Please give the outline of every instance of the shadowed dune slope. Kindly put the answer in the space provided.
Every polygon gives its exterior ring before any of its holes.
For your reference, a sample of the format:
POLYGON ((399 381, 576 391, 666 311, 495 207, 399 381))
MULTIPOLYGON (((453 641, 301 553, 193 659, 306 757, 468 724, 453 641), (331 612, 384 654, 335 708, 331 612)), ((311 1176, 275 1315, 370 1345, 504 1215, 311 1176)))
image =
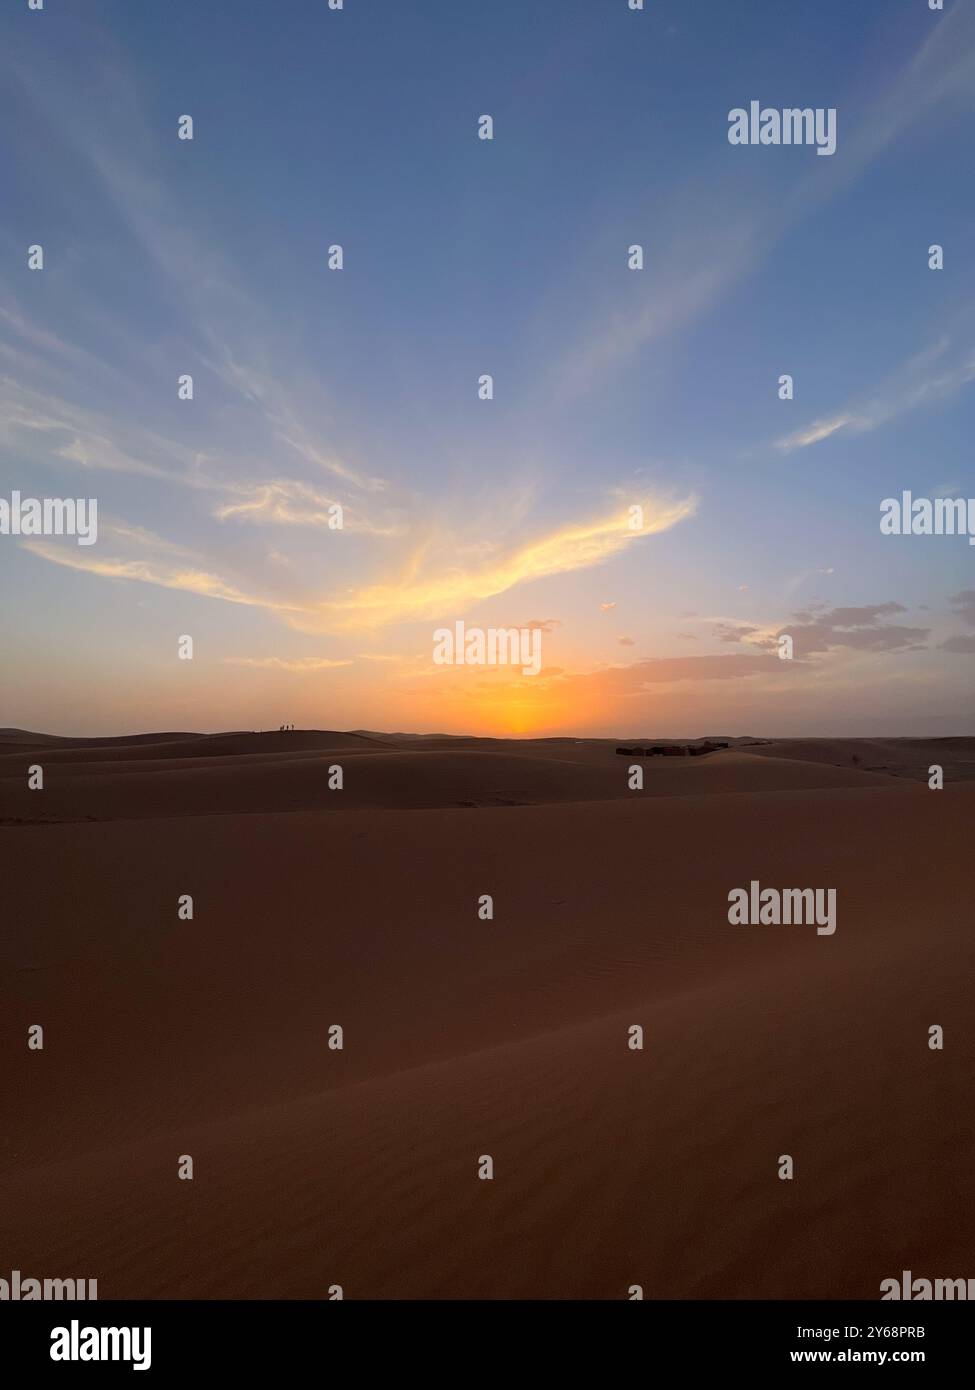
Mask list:
MULTIPOLYGON (((635 1281, 652 1297, 878 1297, 880 1280, 903 1269, 966 1278, 973 1235, 970 994, 975 942, 965 910, 975 787, 860 784, 481 809, 258 813, 0 829, 7 896, 2 963, 4 1053, 11 1061, 0 1107, 4 1250, 11 1269, 98 1278, 100 1297, 321 1297, 337 1281, 350 1297, 622 1297, 635 1281), (727 892, 753 878, 770 885, 835 887, 838 930, 821 937, 813 926, 729 926, 727 892), (44 1023, 44 1052, 23 1046, 27 1026, 44 1023), (476 1180, 479 1155, 494 1156, 494 1182, 476 1180), (194 1181, 176 1180, 179 1155, 194 1156, 194 1181), (776 1178, 781 1153, 795 1158, 795 1181, 776 1178), (178 920, 177 897, 192 892, 194 919, 178 920), (627 1048, 630 1024, 646 1029, 643 1051, 627 1048), (327 1048, 329 1025, 345 1028, 344 1050, 327 1048), (945 1028, 945 1050, 928 1049, 928 1028, 945 1028), (478 920, 477 901, 493 895, 494 920, 478 920)), ((685 770, 703 786, 719 759, 685 770)), ((387 753, 354 760, 381 769, 387 753)))
POLYGON ((0 777, 5 766, 21 765, 26 750, 43 746, 46 761, 54 764, 208 758, 255 755, 272 756, 336 750, 357 750, 386 746, 377 740, 361 735, 325 730, 281 732, 275 730, 264 733, 244 732, 209 735, 197 734, 156 734, 113 739, 70 740, 50 739, 43 735, 24 735, 23 739, 5 739, 0 733, 0 777))
POLYGON ((927 781, 931 765, 941 766, 948 781, 975 780, 975 738, 945 737, 922 739, 802 739, 774 740, 750 749, 758 756, 799 760, 845 767, 854 766, 891 775, 927 781))
MULTIPOLYGON (((768 758, 732 749, 696 758, 635 759, 618 755, 609 747, 521 751, 516 744, 500 744, 502 751, 392 749, 347 735, 348 742, 307 751, 286 747, 272 751, 178 756, 175 751, 161 758, 156 745, 140 756, 103 760, 101 748, 90 752, 87 760, 40 757, 45 779, 43 792, 30 790, 26 769, 41 755, 9 754, 0 761, 0 823, 15 824, 86 820, 114 820, 311 810, 342 812, 367 806, 380 810, 516 806, 653 797, 891 785, 886 775, 808 761, 768 758), (643 769, 644 787, 639 791, 629 789, 629 768, 635 764, 643 769), (342 788, 329 788, 335 767, 342 768, 342 788)), ((320 736, 341 741, 342 734, 320 736)))

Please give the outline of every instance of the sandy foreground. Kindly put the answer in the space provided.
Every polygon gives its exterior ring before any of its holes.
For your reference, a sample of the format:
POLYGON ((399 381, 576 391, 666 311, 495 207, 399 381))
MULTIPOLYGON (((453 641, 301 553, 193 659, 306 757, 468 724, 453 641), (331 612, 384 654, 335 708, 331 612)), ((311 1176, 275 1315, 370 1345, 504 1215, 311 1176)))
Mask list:
POLYGON ((650 1298, 876 1298, 885 1277, 975 1278, 975 1147, 971 869, 975 804, 975 739, 745 742, 702 758, 646 760, 644 791, 630 791, 614 742, 505 742, 329 733, 176 735, 77 743, 0 731, 0 869, 3 885, 0 1143, 0 1276, 96 1278, 103 1298, 324 1298, 339 1283, 346 1298, 624 1298, 634 1283, 650 1298), (827 937, 810 925, 730 926, 727 893, 755 878, 763 886, 836 888, 837 930, 827 937), (45 790, 27 791, 28 765, 44 766, 45 790), (27 1028, 44 1025, 44 1051, 27 1050, 27 1028), (927 767, 945 767, 945 790, 928 790, 927 767), (179 895, 193 895, 193 921, 177 919, 179 895), (494 921, 478 920, 480 895, 494 896, 494 921), (177 1179, 179 1156, 193 1156, 194 1180, 177 1179), (795 1180, 778 1179, 781 1154, 793 1155, 795 1180), (479 1156, 493 1156, 494 1180, 478 1180, 479 1156), (631 1024, 644 1027, 644 1050, 627 1047, 631 1024), (328 1048, 330 1025, 344 1028, 343 1051, 328 1048), (944 1028, 944 1050, 929 1049, 928 1028, 944 1028), (328 790, 329 768, 339 764, 345 787, 328 790))

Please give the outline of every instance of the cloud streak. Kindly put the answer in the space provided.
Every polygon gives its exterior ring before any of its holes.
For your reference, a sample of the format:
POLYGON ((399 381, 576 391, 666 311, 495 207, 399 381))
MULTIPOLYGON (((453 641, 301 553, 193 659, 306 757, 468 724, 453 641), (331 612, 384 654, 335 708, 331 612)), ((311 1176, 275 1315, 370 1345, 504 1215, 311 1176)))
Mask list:
POLYGON ((351 508, 307 483, 297 480, 280 478, 264 482, 229 485, 231 499, 217 506, 215 514, 220 521, 230 519, 254 523, 321 528, 359 532, 377 537, 391 537, 402 533, 402 526, 374 524, 351 508), (334 520, 340 514, 343 524, 337 527, 334 520), (341 513, 332 512, 336 506, 341 506, 341 513))
POLYGON ((347 667, 354 664, 353 659, 334 659, 317 657, 283 658, 274 656, 260 658, 230 657, 225 659, 226 664, 254 668, 279 670, 295 674, 299 674, 339 667, 347 667))
MULTIPOLYGON (((961 2, 939 20, 916 54, 845 132, 836 155, 798 180, 786 198, 761 195, 751 186, 743 199, 740 180, 730 181, 723 191, 713 180, 703 195, 694 183, 683 189, 670 210, 672 229, 669 239, 654 249, 655 271, 631 274, 625 300, 595 316, 586 332, 574 343, 560 364, 559 374, 565 393, 587 390, 600 375, 630 359, 649 344, 687 326, 710 309, 742 279, 753 271, 790 230, 853 185, 898 136, 952 100, 970 99, 975 87, 975 8, 961 2), (694 236, 688 228, 704 228, 694 236)), ((655 209, 654 223, 660 226, 661 212, 655 209)))
POLYGON ((246 593, 218 575, 199 569, 160 565, 144 560, 128 560, 81 555, 45 542, 28 540, 21 543, 21 548, 51 563, 109 579, 132 580, 164 588, 186 592, 235 604, 292 613, 300 611, 298 606, 246 593))
POLYGON ((619 511, 585 522, 572 523, 513 549, 504 557, 471 569, 443 569, 433 574, 422 574, 422 553, 413 556, 406 576, 399 582, 363 586, 342 599, 326 601, 317 607, 319 621, 345 627, 377 627, 404 620, 434 618, 453 612, 462 612, 472 604, 495 596, 533 580, 599 565, 614 557, 635 541, 668 530, 693 514, 697 500, 691 497, 676 501, 642 500, 645 522, 641 532, 628 529, 628 513, 619 511))
POLYGON ((946 400, 975 380, 975 351, 964 352, 958 364, 943 371, 931 372, 918 381, 918 373, 949 351, 949 340, 941 339, 937 344, 909 361, 888 379, 872 396, 824 420, 818 420, 776 441, 775 448, 786 454, 817 444, 841 432, 857 436, 874 431, 907 412, 946 400))

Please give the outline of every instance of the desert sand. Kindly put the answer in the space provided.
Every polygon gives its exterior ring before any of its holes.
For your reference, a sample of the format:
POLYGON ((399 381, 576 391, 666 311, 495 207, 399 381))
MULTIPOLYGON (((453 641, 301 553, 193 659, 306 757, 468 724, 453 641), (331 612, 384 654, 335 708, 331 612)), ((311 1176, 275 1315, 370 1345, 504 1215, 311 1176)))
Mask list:
POLYGON ((969 869, 975 808, 975 740, 743 740, 705 757, 644 759, 646 787, 631 792, 615 740, 507 741, 312 731, 73 740, 0 730, 0 850, 4 889, 0 1232, 6 1273, 98 1279, 99 1298, 325 1298, 336 1283, 348 1298, 624 1299, 634 1283, 650 1298, 878 1298, 880 1281, 908 1269, 928 1277, 968 1277, 973 1234, 972 1003, 975 957, 969 869), (838 927, 728 925, 728 891, 750 881, 837 889, 838 927), (945 790, 928 790, 927 768, 945 766, 945 790), (44 767, 44 791, 27 790, 29 765, 44 767), (795 1179, 778 1179, 779 1155, 793 1155, 795 1179), (44 1025, 44 1051, 25 1045, 33 1024, 44 1025), (494 920, 478 919, 480 895, 494 896, 494 920), (193 1181, 177 1179, 179 1156, 193 1156, 193 1181), (193 920, 178 919, 179 895, 193 895, 193 920), (494 1157, 494 1180, 477 1179, 482 1154, 494 1157), (632 1024, 646 1030, 642 1052, 627 1047, 632 1024), (330 1025, 344 1028, 344 1050, 328 1048, 330 1025), (944 1028, 944 1050, 929 1049, 928 1028, 944 1028), (342 791, 327 787, 332 766, 343 767, 342 791))

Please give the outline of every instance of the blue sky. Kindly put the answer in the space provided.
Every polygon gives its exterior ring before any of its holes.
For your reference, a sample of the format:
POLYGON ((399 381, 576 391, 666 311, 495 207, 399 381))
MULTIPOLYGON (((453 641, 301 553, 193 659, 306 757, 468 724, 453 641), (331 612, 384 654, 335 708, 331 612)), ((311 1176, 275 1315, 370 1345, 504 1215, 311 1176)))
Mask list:
POLYGON ((975 733, 972 548, 960 537, 881 537, 879 502, 892 494, 975 496, 970 450, 975 349, 971 152, 975 70, 975 12, 959 0, 934 13, 924 0, 826 0, 814 5, 652 0, 637 14, 622 0, 350 0, 336 13, 322 0, 47 4, 41 13, 9 4, 0 18, 4 209, 0 226, 0 494, 98 497, 98 545, 0 537, 0 639, 8 656, 0 723, 80 733, 297 724, 516 733, 975 733), (432 667, 431 631, 457 619, 488 625, 546 624, 541 676, 432 667), (837 150, 728 144, 728 111, 750 103, 837 108, 837 150), (660 529, 619 540, 602 523, 647 500, 660 529), (794 631, 797 661, 780 663, 767 644, 794 631), (194 635, 194 662, 176 661, 177 636, 194 635), (337 500, 346 528, 329 531, 323 514, 337 500), (44 271, 27 270, 26 249, 44 245, 44 271), (645 270, 626 268, 630 244, 645 246, 645 270), (177 400, 176 378, 193 374, 194 400, 177 400), (929 244, 945 246, 945 270, 928 269, 929 244), (492 373, 496 398, 478 401, 476 381, 492 373), (779 374, 794 376, 795 400, 778 399, 779 374), (494 141, 476 139, 482 113, 495 119, 494 141), (343 271, 326 268, 331 243, 344 247, 343 271), (177 140, 177 119, 193 116, 194 140, 177 140))

